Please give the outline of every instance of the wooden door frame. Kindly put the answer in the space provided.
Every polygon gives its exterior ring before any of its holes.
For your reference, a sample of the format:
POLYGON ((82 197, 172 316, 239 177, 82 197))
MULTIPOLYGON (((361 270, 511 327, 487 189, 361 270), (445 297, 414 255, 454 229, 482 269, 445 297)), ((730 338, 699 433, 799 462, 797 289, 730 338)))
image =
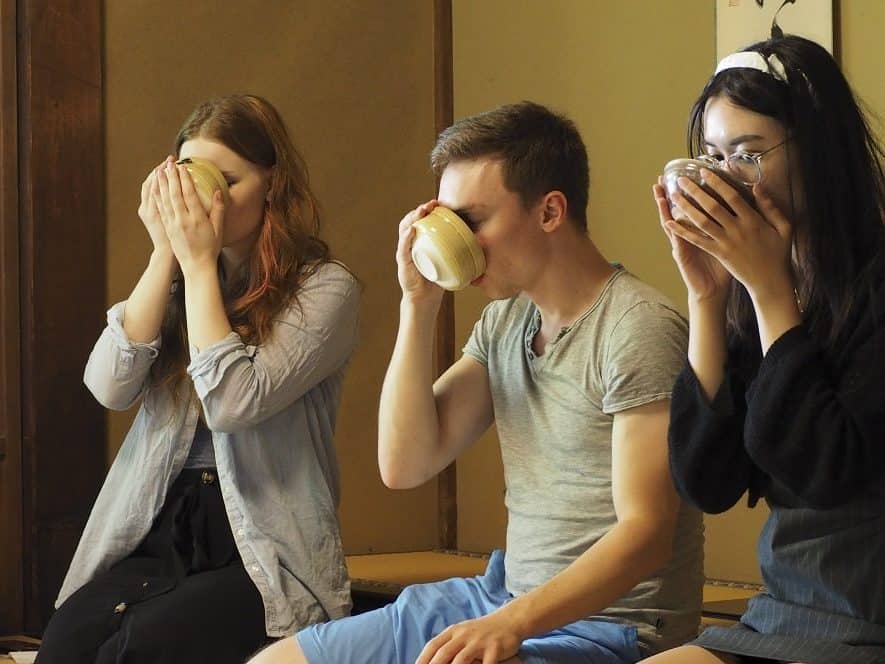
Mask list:
POLYGON ((0 634, 22 631, 23 622, 22 517, 20 351, 18 184, 18 157, 16 0, 0 0, 0 533, 5 535, 0 551, 0 634))
MULTIPOLYGON (((435 131, 437 135, 453 123, 453 65, 452 0, 434 0, 433 11, 433 49, 434 71, 433 96, 435 131)), ((457 479, 456 462, 453 462, 438 475, 438 548, 457 550, 457 479)), ((435 359, 436 375, 440 375, 454 363, 455 350, 454 311, 454 298, 452 292, 445 292, 437 320, 435 343, 435 359)))

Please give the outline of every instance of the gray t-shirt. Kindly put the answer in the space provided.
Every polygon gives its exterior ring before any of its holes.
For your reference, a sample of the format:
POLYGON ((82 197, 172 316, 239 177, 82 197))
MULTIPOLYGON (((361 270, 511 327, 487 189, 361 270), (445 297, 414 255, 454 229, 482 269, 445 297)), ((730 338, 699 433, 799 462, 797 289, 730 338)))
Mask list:
MULTIPOLYGON (((614 413, 669 397, 675 379, 685 362, 687 325, 665 297, 618 266, 596 303, 537 357, 531 343, 540 326, 540 312, 528 298, 521 296, 488 304, 463 351, 487 367, 505 474, 508 521, 505 565, 507 589, 516 596, 543 584, 585 552, 617 522, 612 497, 612 429, 614 413)), ((684 504, 679 515, 673 558, 669 564, 596 617, 636 624, 643 649, 651 653, 695 637, 698 628, 703 580, 703 535, 701 514, 684 504)))

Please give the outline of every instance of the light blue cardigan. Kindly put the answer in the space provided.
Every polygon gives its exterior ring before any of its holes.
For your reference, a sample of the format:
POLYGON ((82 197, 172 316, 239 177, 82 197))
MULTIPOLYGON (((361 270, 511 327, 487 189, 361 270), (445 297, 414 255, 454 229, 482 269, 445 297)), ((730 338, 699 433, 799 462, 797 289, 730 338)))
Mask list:
MULTIPOLYGON (((245 345, 235 333, 198 353, 193 347, 188 370, 212 436, 223 499, 234 538, 246 569, 264 602, 267 634, 278 638, 312 623, 346 615, 350 608, 349 587, 336 513, 339 497, 339 472, 332 438, 345 368, 358 340, 359 286, 342 266, 328 262, 305 281, 295 302, 278 317, 269 340, 258 347, 245 345)), ((100 403, 113 410, 127 409, 143 396, 141 407, 111 468, 90 515, 56 603, 57 608, 76 590, 135 550, 150 529, 170 487, 185 463, 194 435, 199 409, 195 399, 175 407, 164 391, 148 388, 150 366, 159 353, 159 338, 148 344, 130 342, 123 329, 125 301, 108 310, 108 324, 93 348, 83 380, 100 403)))

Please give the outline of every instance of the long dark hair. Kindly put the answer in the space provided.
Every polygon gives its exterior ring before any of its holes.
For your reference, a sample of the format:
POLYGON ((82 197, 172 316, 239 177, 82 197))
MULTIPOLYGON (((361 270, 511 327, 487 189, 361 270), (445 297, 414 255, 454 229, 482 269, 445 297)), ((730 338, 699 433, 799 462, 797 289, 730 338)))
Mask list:
MULTIPOLYGON (((184 122, 175 140, 176 156, 185 141, 198 137, 218 141, 248 161, 271 170, 268 200, 263 222, 251 256, 224 284, 224 305, 232 327, 247 344, 258 345, 269 336, 275 316, 295 299, 302 283, 320 265, 331 260, 329 246, 319 238, 320 217, 318 204, 311 190, 306 163, 292 143, 281 116, 267 100, 253 95, 234 95, 209 100, 198 106, 184 122)), ((180 398, 188 361, 188 341, 184 301, 184 282, 178 275, 162 326, 160 354, 152 367, 152 384, 166 386, 176 400, 180 398)))
MULTIPOLYGON (((709 81, 691 110, 688 141, 692 154, 700 154, 704 146, 703 114, 709 99, 722 96, 738 106, 780 121, 791 138, 788 149, 798 150, 799 176, 804 205, 805 240, 802 248, 799 290, 804 306, 804 316, 812 335, 822 343, 833 343, 844 329, 858 293, 872 287, 870 271, 873 259, 878 257, 885 218, 885 183, 883 151, 847 81, 832 56, 818 44, 798 36, 788 35, 751 45, 743 50, 759 52, 765 59, 774 54, 784 66, 786 81, 753 69, 725 69, 709 81)), ((753 308, 746 290, 736 281, 728 302, 729 331, 743 340, 758 336, 753 308)))

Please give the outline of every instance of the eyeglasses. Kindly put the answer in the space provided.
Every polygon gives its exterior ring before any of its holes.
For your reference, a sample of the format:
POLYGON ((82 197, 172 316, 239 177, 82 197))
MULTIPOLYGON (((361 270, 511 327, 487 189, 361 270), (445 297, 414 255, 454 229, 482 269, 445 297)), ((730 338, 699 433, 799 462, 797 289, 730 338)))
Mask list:
POLYGON ((762 181, 763 175, 761 165, 762 158, 774 150, 786 144, 793 137, 787 137, 785 140, 761 152, 755 153, 737 152, 724 159, 718 159, 710 155, 701 155, 695 158, 722 169, 727 169, 737 177, 740 181, 749 186, 755 185, 762 181))

